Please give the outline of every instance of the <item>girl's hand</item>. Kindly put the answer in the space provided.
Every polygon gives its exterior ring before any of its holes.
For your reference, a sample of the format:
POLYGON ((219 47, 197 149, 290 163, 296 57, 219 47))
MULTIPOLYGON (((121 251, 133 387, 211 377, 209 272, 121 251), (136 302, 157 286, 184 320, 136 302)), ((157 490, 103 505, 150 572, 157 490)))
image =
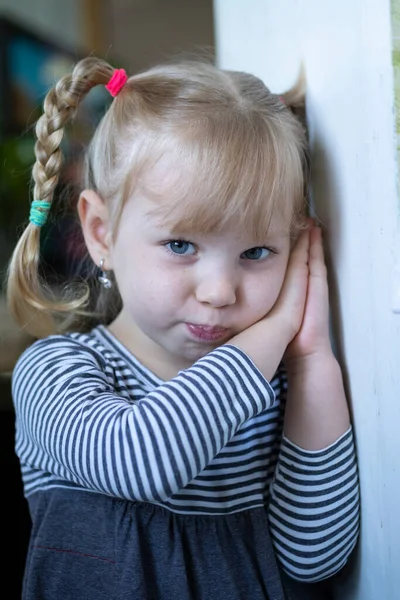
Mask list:
POLYGON ((302 324, 306 301, 309 272, 308 268, 310 235, 309 229, 301 234, 290 256, 283 286, 278 299, 273 308, 264 318, 234 337, 228 342, 240 348, 247 353, 268 380, 273 376, 289 344, 300 330, 302 324))
POLYGON ((310 229, 306 229, 300 236, 291 252, 287 268, 284 282, 279 296, 273 308, 260 322, 267 324, 273 321, 278 321, 282 332, 286 339, 286 345, 288 345, 298 333, 302 325, 306 302, 309 274, 310 229))
POLYGON ((311 227, 310 235, 309 272, 306 305, 300 330, 288 346, 283 357, 287 371, 288 389, 285 412, 284 429, 285 436, 302 449, 312 451, 325 449, 349 429, 350 419, 343 382, 342 371, 331 347, 329 321, 329 305, 327 275, 324 258, 321 232, 319 228, 311 227))
POLYGON ((310 356, 332 354, 329 327, 329 297, 326 268, 324 258, 321 229, 313 226, 310 230, 309 273, 305 308, 302 323, 299 331, 287 348, 284 359, 290 363, 297 359, 304 359, 310 356))

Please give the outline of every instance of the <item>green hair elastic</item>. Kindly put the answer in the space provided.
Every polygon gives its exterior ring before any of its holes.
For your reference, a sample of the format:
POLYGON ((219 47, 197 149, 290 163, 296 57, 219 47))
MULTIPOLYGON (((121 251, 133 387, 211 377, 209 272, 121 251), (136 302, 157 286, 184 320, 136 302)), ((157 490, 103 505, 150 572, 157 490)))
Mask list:
POLYGON ((34 200, 31 204, 29 221, 38 227, 42 227, 45 223, 51 206, 51 202, 47 201, 38 200, 34 200))

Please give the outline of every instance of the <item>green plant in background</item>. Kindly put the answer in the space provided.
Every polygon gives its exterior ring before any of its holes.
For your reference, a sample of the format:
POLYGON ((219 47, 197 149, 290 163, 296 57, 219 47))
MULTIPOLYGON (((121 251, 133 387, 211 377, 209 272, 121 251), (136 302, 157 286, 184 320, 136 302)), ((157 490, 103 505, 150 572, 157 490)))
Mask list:
POLYGON ((33 134, 26 134, 19 137, 11 137, 0 142, 0 253, 1 261, 0 268, 3 275, 15 244, 19 236, 20 227, 26 222, 29 212, 31 177, 31 171, 34 160, 34 139, 33 134))

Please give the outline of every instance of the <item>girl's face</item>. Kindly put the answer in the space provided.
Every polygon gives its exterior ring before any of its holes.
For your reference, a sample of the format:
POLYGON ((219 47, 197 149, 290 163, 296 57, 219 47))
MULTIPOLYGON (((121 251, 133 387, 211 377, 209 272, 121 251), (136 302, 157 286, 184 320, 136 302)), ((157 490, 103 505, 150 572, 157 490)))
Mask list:
POLYGON ((273 220, 262 248, 244 231, 234 226, 221 233, 188 235, 183 231, 172 235, 167 226, 160 225, 160 217, 148 213, 156 207, 151 199, 136 196, 127 202, 123 210, 117 235, 112 247, 110 257, 123 302, 122 312, 109 328, 135 356, 162 378, 168 379, 235 335, 249 327, 267 314, 276 302, 283 283, 290 251, 290 235, 277 218, 273 220))

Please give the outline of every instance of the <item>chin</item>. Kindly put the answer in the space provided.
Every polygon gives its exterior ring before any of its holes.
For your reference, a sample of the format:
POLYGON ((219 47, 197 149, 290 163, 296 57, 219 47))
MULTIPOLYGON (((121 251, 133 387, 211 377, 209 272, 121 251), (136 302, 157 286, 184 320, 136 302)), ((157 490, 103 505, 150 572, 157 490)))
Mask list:
POLYGON ((196 347, 188 349, 185 353, 184 358, 192 362, 193 363, 205 356, 210 352, 216 348, 222 345, 222 343, 220 344, 201 345, 201 347, 196 347))

